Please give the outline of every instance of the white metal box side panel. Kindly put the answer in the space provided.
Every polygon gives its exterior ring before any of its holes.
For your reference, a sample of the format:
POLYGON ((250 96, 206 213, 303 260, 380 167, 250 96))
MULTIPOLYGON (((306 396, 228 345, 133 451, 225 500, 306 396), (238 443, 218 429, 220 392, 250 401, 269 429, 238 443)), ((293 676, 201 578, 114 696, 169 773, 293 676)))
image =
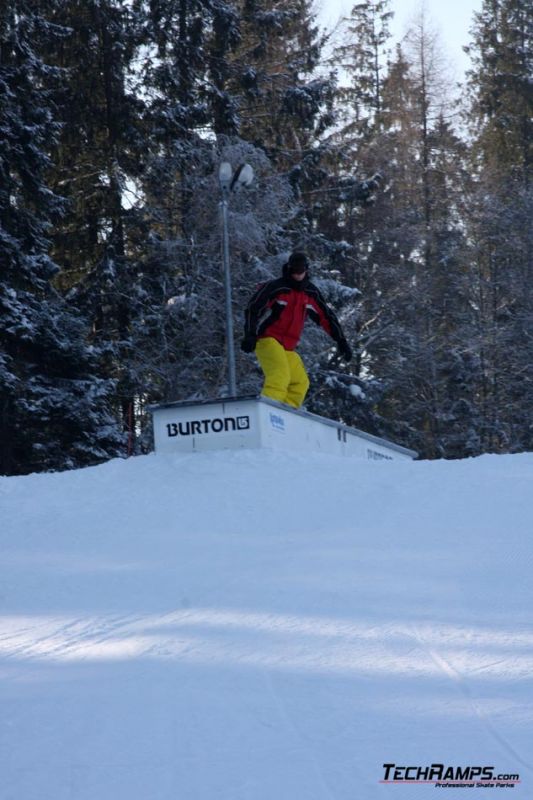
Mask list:
POLYGON ((215 403, 178 406, 167 406, 153 409, 154 444, 156 453, 188 452, 227 449, 256 448, 261 447, 259 421, 259 409, 254 401, 246 401, 226 403, 223 401, 215 403))
POLYGON ((341 423, 336 423, 313 414, 303 413, 263 400, 260 404, 268 413, 260 413, 262 446, 296 450, 294 449, 355 457, 373 461, 383 460, 412 459, 413 454, 395 447, 392 442, 390 447, 386 441, 349 428, 341 423))
POLYGON ((345 449, 346 455, 359 457, 367 460, 376 461, 405 459, 412 460, 412 456, 407 453, 389 447, 385 444, 363 436, 346 430, 345 449))
POLYGON ((341 445, 335 427, 323 423, 319 420, 300 415, 288 409, 271 404, 261 403, 260 408, 261 439, 263 446, 275 449, 300 450, 310 452, 319 452, 342 455, 341 445))

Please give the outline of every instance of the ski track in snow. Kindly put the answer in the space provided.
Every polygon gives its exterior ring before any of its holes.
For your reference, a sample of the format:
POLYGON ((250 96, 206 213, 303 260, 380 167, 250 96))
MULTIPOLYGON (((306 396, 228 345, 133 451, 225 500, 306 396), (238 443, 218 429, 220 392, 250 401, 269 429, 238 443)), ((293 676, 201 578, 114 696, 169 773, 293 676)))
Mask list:
POLYGON ((280 716, 283 721, 285 726, 289 733, 289 738, 297 742, 299 748, 303 750, 319 785, 324 789, 325 795, 330 800, 335 800, 334 795, 328 786, 326 781, 315 756, 311 751, 309 745, 304 742, 303 738, 280 696, 274 687, 274 681, 272 675, 264 669, 263 674, 268 691, 280 716))
MULTIPOLYGON (((422 648, 428 653, 435 664, 452 682, 464 696, 475 715, 506 754, 510 756, 514 762, 520 764, 533 774, 533 764, 516 751, 514 747, 500 734, 482 706, 475 698, 467 680, 451 663, 449 659, 444 657, 434 648, 425 641, 424 637, 417 628, 413 627, 413 637, 422 648)), ((496 662, 493 666, 507 662, 496 662)))

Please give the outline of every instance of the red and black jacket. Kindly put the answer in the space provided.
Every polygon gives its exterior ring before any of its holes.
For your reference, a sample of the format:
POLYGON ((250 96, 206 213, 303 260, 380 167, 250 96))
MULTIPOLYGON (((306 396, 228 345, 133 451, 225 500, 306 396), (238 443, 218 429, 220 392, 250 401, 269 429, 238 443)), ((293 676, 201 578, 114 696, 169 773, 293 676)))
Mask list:
POLYGON ((269 337, 276 339, 286 350, 293 350, 297 347, 302 333, 306 318, 310 318, 338 343, 345 339, 338 318, 327 305, 317 287, 306 278, 300 283, 287 275, 283 277, 269 281, 259 287, 250 300, 245 313, 245 336, 254 336, 259 339, 269 337))

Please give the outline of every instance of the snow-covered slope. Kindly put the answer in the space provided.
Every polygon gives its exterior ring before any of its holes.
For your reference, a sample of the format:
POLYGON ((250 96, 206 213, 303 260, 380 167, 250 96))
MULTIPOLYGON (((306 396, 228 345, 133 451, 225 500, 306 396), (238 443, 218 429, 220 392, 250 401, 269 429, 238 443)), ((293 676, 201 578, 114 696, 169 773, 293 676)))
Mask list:
POLYGON ((176 457, 142 457, 75 472, 0 479, 1 529, 0 800, 357 800, 423 798, 441 790, 433 784, 383 783, 396 777, 383 764, 419 767, 439 763, 454 768, 494 766, 495 774, 520 774, 516 788, 448 789, 454 798, 533 797, 533 715, 531 677, 533 672, 532 501, 533 455, 489 456, 464 461, 372 463, 348 459, 263 452, 236 452, 176 457))

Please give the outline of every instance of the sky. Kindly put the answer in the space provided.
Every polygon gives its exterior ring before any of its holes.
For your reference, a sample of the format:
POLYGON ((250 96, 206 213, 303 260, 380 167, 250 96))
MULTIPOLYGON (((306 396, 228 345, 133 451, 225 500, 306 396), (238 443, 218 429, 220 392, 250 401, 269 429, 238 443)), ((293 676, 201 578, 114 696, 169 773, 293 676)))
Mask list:
MULTIPOLYGON (((470 42, 469 30, 472 24, 473 12, 481 10, 482 0, 424 0, 430 22, 439 32, 443 48, 450 62, 451 68, 457 75, 453 76, 457 81, 462 79, 465 71, 469 66, 469 58, 462 52, 462 47, 470 42)), ((391 9, 394 13, 391 29, 395 42, 401 40, 411 20, 420 8, 421 0, 392 0, 391 9)), ((316 7, 319 12, 319 22, 328 27, 335 25, 339 17, 348 15, 356 0, 316 0, 316 7)))

